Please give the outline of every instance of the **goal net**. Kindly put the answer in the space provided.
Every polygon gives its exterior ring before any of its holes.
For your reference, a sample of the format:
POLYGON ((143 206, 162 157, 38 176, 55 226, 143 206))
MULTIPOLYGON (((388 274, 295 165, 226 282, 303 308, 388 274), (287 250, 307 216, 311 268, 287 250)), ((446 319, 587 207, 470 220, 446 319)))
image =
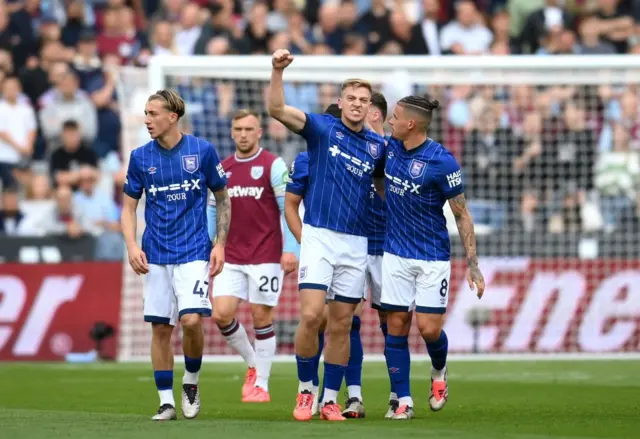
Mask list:
MULTIPOLYGON (((461 164, 466 180, 466 197, 476 225, 480 266, 487 282, 485 296, 479 301, 467 285, 464 252, 452 217, 446 205, 453 255, 449 305, 445 323, 451 353, 513 354, 630 353, 640 349, 640 238, 638 192, 640 181, 640 151, 639 96, 640 60, 631 56, 478 57, 305 57, 299 58, 284 72, 286 102, 308 112, 320 112, 338 100, 341 81, 353 77, 365 78, 387 97, 390 115, 396 101, 407 94, 426 94, 441 101, 428 134, 451 150, 461 164)), ((178 90, 186 102, 185 130, 213 142, 222 158, 235 152, 230 135, 230 114, 247 106, 264 114, 262 146, 282 156, 289 164, 306 143, 266 114, 265 95, 270 75, 270 56, 230 57, 155 57, 148 69, 124 69, 120 84, 125 155, 148 139, 143 122, 144 100, 156 89, 168 87, 178 90)), ((142 280, 124 266, 119 357, 123 360, 148 359, 150 330, 142 319, 142 280)), ((298 316, 298 300, 295 275, 286 278, 275 320, 279 354, 291 356, 298 316)), ((361 334, 366 355, 382 355, 384 346, 376 312, 365 306, 361 334)), ((205 355, 227 360, 233 353, 212 321, 206 321, 205 355)), ((414 327, 409 338, 413 355, 426 354, 425 344, 414 327)), ((252 324, 248 306, 242 305, 238 317, 252 335, 252 324)), ((175 352, 180 355, 179 330, 176 334, 175 352)))

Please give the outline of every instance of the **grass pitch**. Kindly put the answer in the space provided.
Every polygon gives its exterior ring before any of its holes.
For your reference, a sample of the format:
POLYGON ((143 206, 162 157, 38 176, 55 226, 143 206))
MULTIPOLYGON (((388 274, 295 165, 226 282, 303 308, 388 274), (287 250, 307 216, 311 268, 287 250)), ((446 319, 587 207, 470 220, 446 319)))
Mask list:
MULTIPOLYGON (((201 373, 202 411, 197 419, 154 424, 150 419, 159 405, 149 364, 107 364, 85 365, 50 364, 0 364, 0 439, 58 438, 99 439, 228 438, 272 439, 297 438, 359 439, 388 438, 488 439, 603 438, 640 438, 640 361, 601 361, 451 362, 449 366, 450 398, 445 410, 437 413, 428 412, 429 365, 415 362, 412 366, 412 388, 418 417, 410 422, 384 421, 388 391, 388 379, 384 364, 364 362, 363 391, 367 419, 333 423, 316 420, 306 423, 293 421, 292 413, 297 385, 295 364, 274 364, 270 386, 272 398, 271 404, 249 405, 240 403, 240 390, 245 369, 241 364, 205 364, 201 373)), ((178 406, 182 372, 177 365, 174 389, 178 406)))

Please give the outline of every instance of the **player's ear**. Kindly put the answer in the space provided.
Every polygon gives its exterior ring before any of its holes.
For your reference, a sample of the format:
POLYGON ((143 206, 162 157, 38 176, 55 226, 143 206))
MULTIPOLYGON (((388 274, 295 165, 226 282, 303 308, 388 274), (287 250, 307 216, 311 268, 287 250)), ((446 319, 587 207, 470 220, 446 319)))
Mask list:
POLYGON ((259 127, 257 131, 258 140, 259 138, 260 140, 263 134, 263 128, 261 127, 259 127))
POLYGON ((337 103, 338 107, 342 110, 342 98, 338 98, 337 103))

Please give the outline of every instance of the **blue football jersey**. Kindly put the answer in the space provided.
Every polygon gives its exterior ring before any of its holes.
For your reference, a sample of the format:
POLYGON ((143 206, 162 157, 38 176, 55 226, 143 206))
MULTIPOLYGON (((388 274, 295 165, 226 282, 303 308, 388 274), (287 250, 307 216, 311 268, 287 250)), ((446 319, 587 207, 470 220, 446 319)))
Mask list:
POLYGON ((292 163, 291 166, 286 187, 286 191, 300 196, 304 198, 307 192, 309 181, 309 157, 307 152, 300 152, 292 163))
POLYGON ((454 156, 439 143, 431 139, 412 151, 407 151, 401 141, 393 138, 388 141, 384 171, 385 177, 385 196, 387 207, 387 224, 384 251, 404 258, 433 261, 446 261, 450 259, 450 242, 443 209, 444 204, 447 200, 464 192, 464 186, 461 170, 454 156))
POLYGON ((209 260, 212 245, 208 234, 206 213, 207 199, 207 188, 214 192, 226 187, 226 176, 214 147, 207 141, 185 134, 177 145, 171 150, 164 149, 154 140, 132 151, 124 187, 124 192, 132 198, 140 199, 144 191, 146 196, 145 209, 145 219, 146 225, 142 240, 142 249, 146 254, 148 263, 161 265, 180 264, 198 260, 209 260))
POLYGON ((305 200, 305 208, 304 223, 317 227, 358 236, 367 236, 367 216, 369 205, 373 169, 381 164, 384 154, 385 141, 383 137, 366 128, 358 132, 353 131, 344 125, 341 120, 328 115, 307 113, 305 126, 299 134, 307 140, 309 159, 309 185, 305 200))
POLYGON ((370 194, 370 203, 367 218, 368 255, 383 255, 386 230, 386 203, 380 196, 373 185, 370 194))

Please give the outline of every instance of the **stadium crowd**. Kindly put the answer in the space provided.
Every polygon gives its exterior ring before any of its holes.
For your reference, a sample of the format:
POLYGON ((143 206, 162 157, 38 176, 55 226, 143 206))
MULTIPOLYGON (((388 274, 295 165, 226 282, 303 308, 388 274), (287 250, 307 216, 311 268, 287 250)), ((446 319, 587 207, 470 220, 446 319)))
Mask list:
MULTIPOLYGON (((467 55, 640 54, 640 0, 273 0, 269 1, 199 0, 6 0, 0 3, 0 183, 2 187, 0 234, 28 236, 92 234, 100 240, 100 258, 121 259, 123 251, 119 230, 119 196, 124 178, 118 94, 118 69, 124 65, 145 66, 151 56, 184 55, 268 54, 278 48, 289 48, 294 54, 339 55, 467 55)), ((442 108, 433 123, 431 136, 442 141, 460 160, 467 178, 467 193, 476 222, 488 232, 506 228, 557 233, 595 229, 614 230, 623 225, 636 225, 640 203, 636 202, 640 180, 640 140, 638 85, 619 86, 519 87, 436 86, 421 90, 440 100, 442 108)), ((187 102, 191 132, 214 141, 222 158, 232 152, 228 118, 235 109, 248 105, 264 111, 263 92, 242 92, 265 84, 217 83, 197 79, 176 85, 187 102)), ((287 102, 307 111, 320 111, 338 98, 338 89, 331 85, 286 84, 287 102)), ((266 120, 264 144, 290 161, 304 145, 275 120, 266 120)))

